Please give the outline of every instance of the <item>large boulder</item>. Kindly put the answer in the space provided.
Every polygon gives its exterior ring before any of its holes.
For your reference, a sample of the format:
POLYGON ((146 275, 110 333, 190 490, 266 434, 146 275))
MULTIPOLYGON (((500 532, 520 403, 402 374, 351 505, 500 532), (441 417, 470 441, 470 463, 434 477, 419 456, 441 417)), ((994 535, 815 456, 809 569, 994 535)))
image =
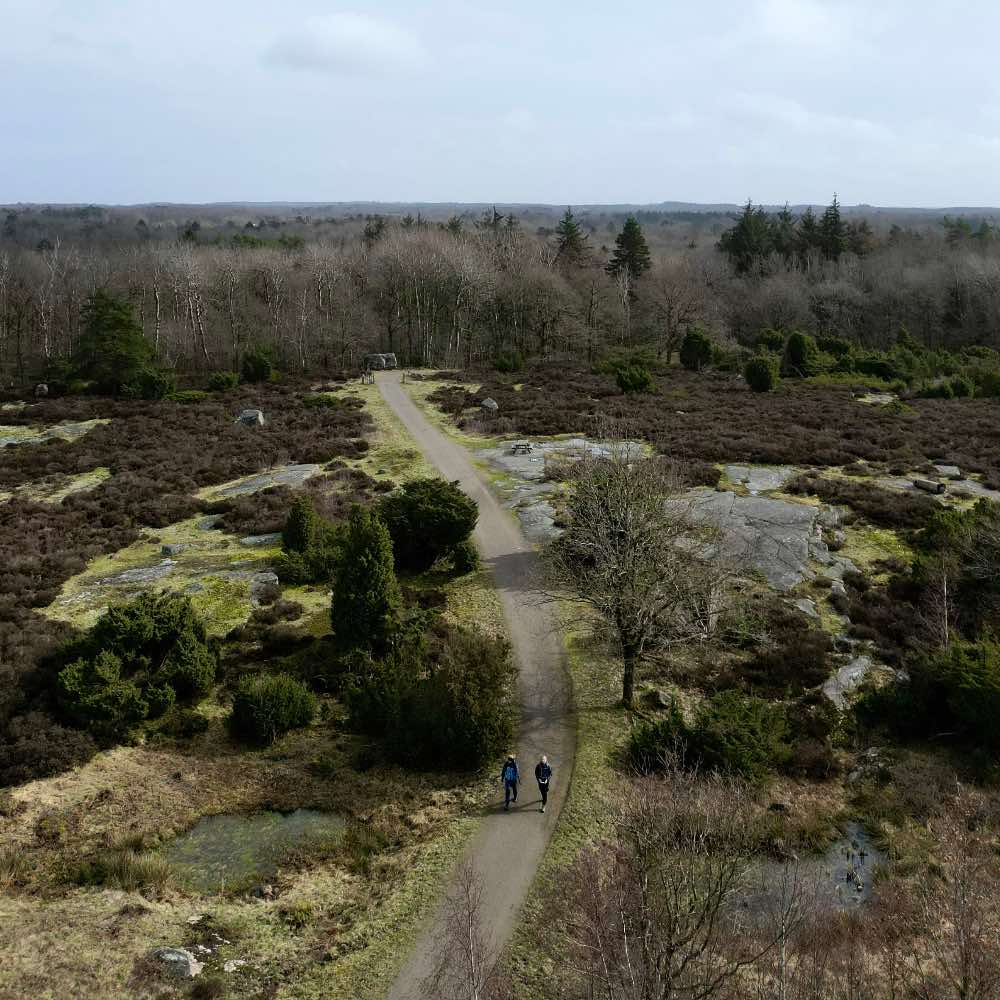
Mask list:
POLYGON ((189 979, 197 976, 203 971, 203 963, 199 962, 189 950, 182 948, 165 947, 154 951, 153 958, 158 961, 168 974, 177 978, 189 979))
POLYGON ((483 413, 487 415, 496 415, 499 410, 499 405, 495 400, 490 397, 486 397, 480 404, 480 408, 483 413))
POLYGON ((263 426, 265 423, 264 414, 258 409, 247 409, 242 411, 235 422, 247 426, 263 426))

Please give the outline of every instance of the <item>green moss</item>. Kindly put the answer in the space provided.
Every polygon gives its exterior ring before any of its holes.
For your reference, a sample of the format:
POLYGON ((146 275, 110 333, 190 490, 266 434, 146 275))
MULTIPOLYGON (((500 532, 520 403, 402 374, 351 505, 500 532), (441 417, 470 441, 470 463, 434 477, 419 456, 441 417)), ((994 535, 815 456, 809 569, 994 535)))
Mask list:
POLYGON ((28 483, 10 492, 0 492, 0 503, 15 497, 42 503, 59 503, 68 495, 96 488, 111 477, 109 468, 99 467, 86 472, 73 476, 59 476, 28 483))
POLYGON ((240 545, 236 536, 215 530, 205 531, 196 527, 201 517, 195 517, 156 531, 146 530, 142 539, 115 553, 93 559, 84 571, 66 581, 59 596, 43 613, 51 618, 68 622, 82 628, 91 626, 108 605, 131 597, 144 590, 157 589, 189 593, 195 605, 205 616, 206 626, 211 634, 221 635, 247 619, 251 609, 249 575, 267 570, 280 551, 278 545, 250 548, 240 545), (185 546, 180 552, 169 557, 174 564, 168 574, 150 581, 121 579, 123 572, 159 567, 167 558, 160 549, 165 544, 185 546))
POLYGON ((909 566, 914 561, 915 555, 911 547, 904 542, 894 530, 860 524, 844 526, 846 541, 839 554, 851 559, 861 570, 869 570, 877 562, 896 558, 909 566))

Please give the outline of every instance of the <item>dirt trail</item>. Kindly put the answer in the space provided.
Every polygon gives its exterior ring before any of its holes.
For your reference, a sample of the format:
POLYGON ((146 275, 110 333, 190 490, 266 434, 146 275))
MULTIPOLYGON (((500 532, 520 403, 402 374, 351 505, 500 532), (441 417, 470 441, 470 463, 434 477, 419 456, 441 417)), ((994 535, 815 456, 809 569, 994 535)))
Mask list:
MULTIPOLYGON (((464 492, 479 504, 479 519, 474 538, 485 563, 492 571, 508 624, 520 681, 521 722, 515 747, 523 778, 517 805, 504 814, 499 781, 496 810, 485 817, 467 852, 483 882, 484 927, 497 945, 508 940, 562 807, 573 766, 575 732, 570 715, 570 700, 562 645, 551 610, 532 586, 537 579, 537 556, 524 537, 515 519, 498 503, 478 475, 465 450, 430 424, 401 386, 397 372, 378 376, 379 390, 432 465, 448 480, 457 480, 464 492), (540 814, 538 790, 533 777, 534 765, 541 753, 547 754, 555 772, 546 814, 540 814)), ((389 993, 389 1000, 416 1000, 422 996, 421 985, 431 972, 437 943, 440 939, 441 912, 436 912, 421 930, 415 947, 389 993)))

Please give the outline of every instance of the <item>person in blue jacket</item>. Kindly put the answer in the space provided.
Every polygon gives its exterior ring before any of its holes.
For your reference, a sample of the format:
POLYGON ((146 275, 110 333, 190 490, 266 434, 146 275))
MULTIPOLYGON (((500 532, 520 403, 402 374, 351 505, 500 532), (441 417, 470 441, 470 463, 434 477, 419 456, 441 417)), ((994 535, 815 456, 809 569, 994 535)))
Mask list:
POLYGON ((547 760, 547 756, 542 755, 538 763, 535 768, 535 776, 538 786, 541 798, 541 806, 540 811, 544 814, 547 801, 550 781, 552 776, 552 769, 547 760))
POLYGON ((511 800, 517 802, 519 774, 515 756, 512 752, 508 756, 503 766, 501 774, 501 779, 504 785, 505 797, 504 811, 508 811, 511 800))

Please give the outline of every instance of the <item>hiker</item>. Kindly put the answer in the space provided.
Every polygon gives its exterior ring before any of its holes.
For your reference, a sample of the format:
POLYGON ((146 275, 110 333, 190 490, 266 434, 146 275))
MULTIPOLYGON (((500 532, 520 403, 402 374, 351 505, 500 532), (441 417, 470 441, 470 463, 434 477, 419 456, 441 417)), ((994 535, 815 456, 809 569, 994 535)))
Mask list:
POLYGON ((535 776, 538 786, 541 798, 541 806, 540 811, 544 814, 547 801, 549 785, 552 774, 552 769, 547 760, 547 756, 543 754, 535 768, 535 776))
POLYGON ((508 811, 510 803, 512 800, 516 803, 517 799, 519 774, 515 756, 512 752, 508 756, 503 766, 501 774, 501 779, 504 785, 505 797, 504 811, 508 811))

